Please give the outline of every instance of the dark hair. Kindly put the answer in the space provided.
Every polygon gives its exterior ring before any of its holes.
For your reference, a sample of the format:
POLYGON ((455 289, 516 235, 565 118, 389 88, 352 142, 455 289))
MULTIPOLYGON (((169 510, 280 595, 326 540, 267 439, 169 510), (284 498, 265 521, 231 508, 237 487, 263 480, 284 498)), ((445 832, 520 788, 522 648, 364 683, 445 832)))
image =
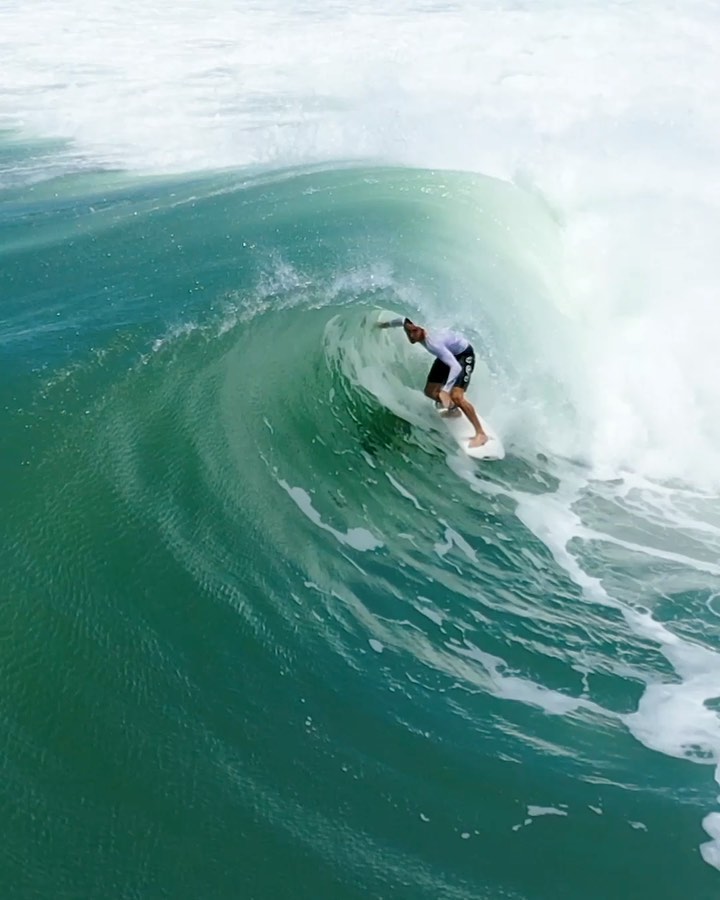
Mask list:
POLYGON ((403 324, 404 327, 408 325, 413 325, 415 324, 412 320, 405 316, 403 324))

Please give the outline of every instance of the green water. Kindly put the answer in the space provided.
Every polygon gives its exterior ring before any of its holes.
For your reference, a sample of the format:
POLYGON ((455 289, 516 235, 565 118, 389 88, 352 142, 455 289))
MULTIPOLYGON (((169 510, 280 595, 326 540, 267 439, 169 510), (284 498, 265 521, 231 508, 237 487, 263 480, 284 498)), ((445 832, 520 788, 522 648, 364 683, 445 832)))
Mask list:
MULTIPOLYGON (((538 328, 547 328, 549 347, 566 326, 550 305, 553 218, 534 200, 501 183, 460 173, 348 168, 141 182, 96 173, 6 190, 0 210, 2 533, 1 555, 2 895, 14 898, 522 898, 526 900, 715 897, 718 873, 701 857, 702 821, 716 803, 711 735, 644 706, 653 685, 692 690, 698 671, 711 685, 719 627, 706 600, 716 582, 712 548, 699 533, 659 524, 645 493, 589 480, 580 461, 539 457, 530 433, 508 429, 506 461, 478 466, 462 457, 419 392, 430 358, 371 325, 385 309, 469 327, 482 359, 476 389, 499 409, 530 396, 563 410, 552 362, 530 357, 538 328), (667 546, 689 559, 649 554, 667 546), (558 539, 566 522, 585 523, 558 539)), ((674 503, 701 503, 678 486, 674 503)))

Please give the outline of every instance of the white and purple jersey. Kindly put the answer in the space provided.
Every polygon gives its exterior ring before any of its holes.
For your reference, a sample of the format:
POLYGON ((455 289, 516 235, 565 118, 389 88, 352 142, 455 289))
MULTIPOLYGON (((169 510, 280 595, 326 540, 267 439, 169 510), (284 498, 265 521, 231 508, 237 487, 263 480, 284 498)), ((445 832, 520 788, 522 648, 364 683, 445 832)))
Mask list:
MULTIPOLYGON (((426 339, 421 342, 425 349, 447 367, 448 371, 443 389, 448 392, 463 372, 463 367, 457 358, 471 349, 469 341, 459 333, 448 329, 440 329, 432 332, 425 328, 426 339)), ((389 327, 399 327, 404 325, 405 317, 397 317, 387 323, 389 327)), ((466 382, 469 382, 469 376, 474 360, 470 359, 470 368, 466 382)))

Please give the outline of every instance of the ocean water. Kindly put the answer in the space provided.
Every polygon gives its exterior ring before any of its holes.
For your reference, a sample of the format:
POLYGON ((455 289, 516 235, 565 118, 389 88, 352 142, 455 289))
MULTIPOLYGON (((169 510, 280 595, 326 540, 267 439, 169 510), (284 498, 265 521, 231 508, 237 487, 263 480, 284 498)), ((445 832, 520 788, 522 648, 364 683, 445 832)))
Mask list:
POLYGON ((439 2, 232 5, 228 0, 147 4, 42 0, 33 4, 0 3, 0 643, 0 896, 26 898, 582 900, 710 900, 720 891, 720 314, 718 307, 720 216, 720 98, 716 78, 720 14, 709 2, 439 2), (397 313, 467 332, 480 356, 469 396, 504 438, 506 460, 480 464, 462 455, 421 393, 430 356, 374 322, 397 313))

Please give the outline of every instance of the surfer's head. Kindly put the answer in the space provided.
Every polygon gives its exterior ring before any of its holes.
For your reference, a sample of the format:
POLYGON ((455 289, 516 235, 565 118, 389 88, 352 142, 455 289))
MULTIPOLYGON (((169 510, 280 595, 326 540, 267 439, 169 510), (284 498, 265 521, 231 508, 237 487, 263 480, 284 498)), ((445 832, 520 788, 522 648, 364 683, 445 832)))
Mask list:
POLYGON ((425 340, 425 329, 418 325, 412 322, 409 318, 405 318, 403 325, 404 330, 410 343, 416 343, 425 340))

